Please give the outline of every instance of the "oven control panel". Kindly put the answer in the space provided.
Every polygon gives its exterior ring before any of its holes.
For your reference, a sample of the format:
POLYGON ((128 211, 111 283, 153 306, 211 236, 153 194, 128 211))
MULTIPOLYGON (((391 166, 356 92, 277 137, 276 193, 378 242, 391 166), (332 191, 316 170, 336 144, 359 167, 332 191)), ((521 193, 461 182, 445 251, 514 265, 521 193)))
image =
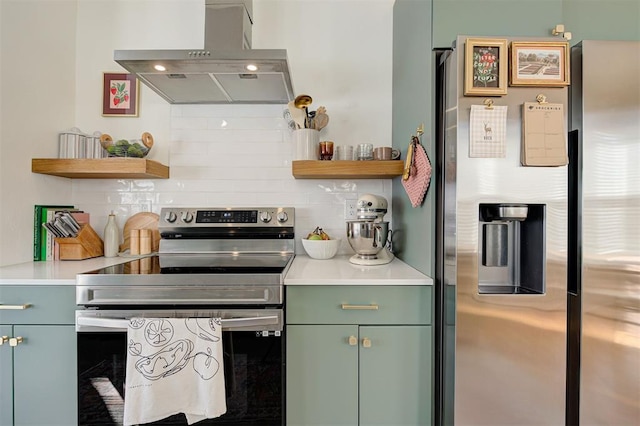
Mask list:
POLYGON ((170 207, 162 208, 159 221, 159 228, 202 228, 235 226, 244 227, 279 227, 283 226, 294 227, 295 209, 292 207, 226 208, 198 208, 170 207))

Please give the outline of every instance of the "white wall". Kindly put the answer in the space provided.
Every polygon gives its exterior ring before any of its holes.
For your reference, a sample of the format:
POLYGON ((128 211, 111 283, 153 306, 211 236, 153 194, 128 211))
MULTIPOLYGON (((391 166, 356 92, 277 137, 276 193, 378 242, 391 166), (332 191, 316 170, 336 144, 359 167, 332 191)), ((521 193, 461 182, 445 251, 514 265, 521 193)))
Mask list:
POLYGON ((0 0, 0 224, 0 266, 31 260, 33 251, 33 205, 37 203, 67 203, 71 201, 71 186, 67 180, 31 174, 31 157, 55 157, 57 153, 57 135, 58 131, 73 124, 76 107, 75 100, 75 79, 76 1, 38 1, 0 0))
MULTIPOLYGON (((283 205, 296 207, 298 238, 320 225, 332 235, 344 237, 344 200, 370 191, 391 198, 390 180, 295 180, 291 174, 292 153, 289 131, 281 115, 285 105, 219 106, 171 106, 145 86, 141 86, 140 116, 136 118, 101 117, 102 73, 123 71, 113 60, 113 49, 178 48, 198 48, 203 46, 204 0, 167 0, 162 2, 139 0, 93 0, 77 2, 77 25, 75 73, 75 122, 59 119, 54 127, 59 131, 76 125, 86 132, 101 131, 119 138, 136 138, 146 130, 154 134, 155 144, 149 157, 171 166, 171 178, 167 180, 71 180, 30 174, 28 164, 32 156, 55 156, 55 134, 32 146, 34 152, 22 152, 22 165, 15 171, 30 182, 37 178, 48 188, 59 186, 72 189, 71 203, 91 213, 93 226, 101 235, 109 210, 117 211, 120 228, 131 214, 140 211, 159 211, 162 206, 192 206, 201 207, 283 205)), ((346 145, 370 140, 376 146, 391 145, 391 106, 392 0, 254 0, 253 48, 287 48, 296 94, 307 93, 314 98, 312 108, 325 105, 331 121, 320 137, 346 145)), ((24 235, 10 244, 2 237, 0 264, 31 260, 32 205, 43 198, 22 194, 21 214, 30 219, 20 226, 24 235), (8 254, 16 245, 20 246, 19 255, 8 254)), ((46 108, 50 94, 42 92, 35 100, 46 108)), ((2 159, 13 150, 2 137, 2 159)), ((351 252, 345 241, 342 252, 351 252)), ((5 174, 2 169, 3 203, 5 174)), ((6 17, 2 14, 3 36, 6 17)), ((49 4, 47 0, 31 2, 49 4)))

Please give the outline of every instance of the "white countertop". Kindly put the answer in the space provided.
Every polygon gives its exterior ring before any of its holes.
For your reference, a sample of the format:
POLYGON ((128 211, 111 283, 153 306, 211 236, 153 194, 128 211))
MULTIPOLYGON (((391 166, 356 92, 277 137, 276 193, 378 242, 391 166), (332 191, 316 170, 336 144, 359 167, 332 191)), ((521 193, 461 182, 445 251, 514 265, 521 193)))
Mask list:
POLYGON ((110 258, 100 257, 78 261, 40 261, 28 262, 0 267, 0 285, 76 285, 76 274, 82 273, 129 261, 131 258, 117 257, 110 258))
POLYGON ((305 255, 297 254, 284 280, 285 285, 433 285, 433 279, 423 274, 417 270, 396 258, 390 263, 385 265, 369 266, 356 265, 349 262, 350 255, 337 256, 327 260, 320 260, 312 259, 305 255))
MULTIPOLYGON (((433 285, 433 280, 400 260, 395 258, 390 264, 374 266, 366 266, 354 265, 349 262, 350 255, 337 256, 328 260, 316 260, 302 254, 297 254, 285 278, 285 285, 433 285)), ((0 267, 0 285, 76 285, 76 274, 82 273, 129 261, 131 258, 119 257, 109 258, 99 257, 80 261, 46 261, 30 262, 0 267)))

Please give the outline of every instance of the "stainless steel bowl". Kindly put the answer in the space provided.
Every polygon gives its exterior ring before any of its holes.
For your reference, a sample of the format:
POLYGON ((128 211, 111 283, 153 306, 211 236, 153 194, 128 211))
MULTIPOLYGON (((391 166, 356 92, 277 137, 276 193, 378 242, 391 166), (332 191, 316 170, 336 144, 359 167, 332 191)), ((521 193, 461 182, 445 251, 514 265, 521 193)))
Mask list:
POLYGON ((364 257, 374 257, 385 247, 389 228, 389 222, 359 221, 349 221, 347 224, 347 239, 350 245, 357 254, 364 257))

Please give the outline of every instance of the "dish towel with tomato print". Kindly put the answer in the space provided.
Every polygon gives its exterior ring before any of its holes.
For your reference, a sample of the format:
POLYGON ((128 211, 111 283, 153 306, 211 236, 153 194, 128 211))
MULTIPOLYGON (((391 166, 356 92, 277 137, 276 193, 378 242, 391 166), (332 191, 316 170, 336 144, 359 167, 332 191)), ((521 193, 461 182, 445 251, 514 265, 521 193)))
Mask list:
POLYGON ((124 425, 133 425, 153 422, 183 412, 189 425, 205 419, 218 417, 226 412, 226 405, 223 360, 222 333, 222 322, 220 318, 132 318, 129 322, 127 337, 127 356, 124 411, 124 425))

